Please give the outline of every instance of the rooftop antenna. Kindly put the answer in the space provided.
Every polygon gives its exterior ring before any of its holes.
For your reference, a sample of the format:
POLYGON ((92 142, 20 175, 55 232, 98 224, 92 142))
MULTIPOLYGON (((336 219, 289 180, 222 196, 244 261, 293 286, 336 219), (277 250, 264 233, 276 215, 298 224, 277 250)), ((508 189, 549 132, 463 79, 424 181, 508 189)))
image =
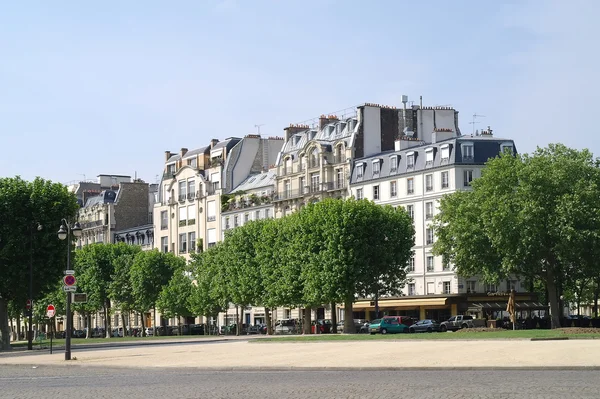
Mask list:
POLYGON ((469 122, 470 125, 471 123, 473 127, 472 128, 473 133, 471 134, 475 135, 475 124, 481 123, 475 120, 478 118, 484 118, 485 116, 486 115, 482 115, 475 113, 472 116, 472 122, 469 122))
POLYGON ((264 124, 258 124, 253 126, 257 129, 257 134, 260 135, 260 127, 266 125, 264 124))

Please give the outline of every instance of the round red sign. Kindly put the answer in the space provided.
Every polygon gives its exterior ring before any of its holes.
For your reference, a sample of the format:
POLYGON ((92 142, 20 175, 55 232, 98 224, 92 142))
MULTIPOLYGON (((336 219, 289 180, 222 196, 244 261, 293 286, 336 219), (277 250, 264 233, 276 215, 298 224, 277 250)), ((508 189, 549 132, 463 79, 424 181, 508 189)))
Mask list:
POLYGON ((67 286, 72 286, 74 285, 76 281, 75 276, 71 275, 66 275, 63 280, 64 284, 67 286))

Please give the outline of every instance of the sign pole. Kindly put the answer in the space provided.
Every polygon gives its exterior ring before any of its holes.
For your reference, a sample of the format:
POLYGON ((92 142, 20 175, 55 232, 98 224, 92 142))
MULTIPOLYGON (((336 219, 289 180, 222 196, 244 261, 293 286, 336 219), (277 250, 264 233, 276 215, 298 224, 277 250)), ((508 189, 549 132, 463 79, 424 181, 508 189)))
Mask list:
POLYGON ((54 322, 53 318, 51 318, 52 326, 50 334, 50 354, 54 353, 53 352, 53 344, 54 326, 54 322))

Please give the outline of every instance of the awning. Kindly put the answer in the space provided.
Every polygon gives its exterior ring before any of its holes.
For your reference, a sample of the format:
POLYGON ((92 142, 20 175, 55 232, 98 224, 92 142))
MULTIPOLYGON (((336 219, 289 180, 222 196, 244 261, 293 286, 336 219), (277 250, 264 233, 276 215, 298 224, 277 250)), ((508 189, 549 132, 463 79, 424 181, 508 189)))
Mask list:
MULTIPOLYGON (((468 310, 473 311, 479 311, 483 310, 488 311, 506 311, 507 306, 507 302, 481 302, 479 303, 473 303, 468 305, 468 310)), ((534 302, 529 301, 525 302, 515 302, 515 309, 520 311, 527 310, 546 310, 548 307, 538 302, 534 302)))
MULTIPOLYGON (((409 299, 379 300, 378 304, 379 308, 396 308, 407 307, 414 308, 420 306, 445 306, 447 298, 424 298, 420 299, 416 298, 409 299)), ((374 301, 359 301, 353 304, 353 310, 373 308, 375 307, 374 301)))

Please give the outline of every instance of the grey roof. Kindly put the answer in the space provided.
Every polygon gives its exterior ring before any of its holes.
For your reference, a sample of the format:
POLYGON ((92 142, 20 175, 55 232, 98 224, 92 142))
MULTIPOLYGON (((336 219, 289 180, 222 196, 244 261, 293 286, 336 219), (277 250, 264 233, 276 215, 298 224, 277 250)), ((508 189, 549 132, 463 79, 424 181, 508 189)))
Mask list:
POLYGON ((83 206, 84 208, 93 207, 94 205, 106 203, 115 203, 117 198, 118 198, 119 190, 103 190, 99 195, 89 198, 83 206))
POLYGON ((209 147, 210 146, 206 146, 204 147, 189 151, 185 154, 183 158, 185 159, 193 156, 196 155, 205 153, 209 147))
POLYGON ((357 159, 353 163, 350 184, 358 184, 375 180, 386 179, 391 177, 439 168, 444 168, 450 165, 484 165, 489 159, 500 155, 500 144, 511 143, 515 154, 516 148, 513 140, 497 138, 490 136, 462 136, 434 143, 423 143, 417 146, 397 151, 388 151, 373 156, 357 159), (473 158, 463 160, 461 143, 473 142, 473 158), (426 150, 433 147, 434 159, 432 165, 426 165, 426 150), (449 146, 449 156, 448 160, 441 161, 441 146, 449 146), (407 168, 407 158, 411 152, 415 154, 414 167, 410 169, 407 168), (375 160, 380 160, 380 174, 373 176, 373 164, 375 160), (397 156, 397 170, 394 172, 390 170, 391 158, 397 156), (357 178, 357 166, 363 164, 363 178, 357 178))
POLYGON ((174 154, 168 159, 166 163, 172 163, 176 161, 181 159, 180 154, 174 154))
POLYGON ((266 187, 273 186, 275 182, 276 176, 276 170, 270 170, 270 171, 263 173, 251 175, 236 187, 232 192, 253 190, 266 187))
POLYGON ((306 145, 309 141, 313 141, 325 146, 327 150, 331 150, 331 145, 336 142, 343 140, 347 146, 351 137, 358 123, 356 117, 352 117, 323 125, 323 129, 319 130, 313 128, 309 128, 291 135, 281 150, 281 154, 286 155, 291 154, 295 157, 306 145), (350 125, 348 121, 353 121, 350 125), (352 129, 348 128, 352 125, 352 129))
POLYGON ((223 147, 227 147, 227 149, 229 149, 239 142, 242 139, 240 138, 235 137, 231 137, 221 141, 214 145, 214 147, 210 150, 218 149, 223 147))

